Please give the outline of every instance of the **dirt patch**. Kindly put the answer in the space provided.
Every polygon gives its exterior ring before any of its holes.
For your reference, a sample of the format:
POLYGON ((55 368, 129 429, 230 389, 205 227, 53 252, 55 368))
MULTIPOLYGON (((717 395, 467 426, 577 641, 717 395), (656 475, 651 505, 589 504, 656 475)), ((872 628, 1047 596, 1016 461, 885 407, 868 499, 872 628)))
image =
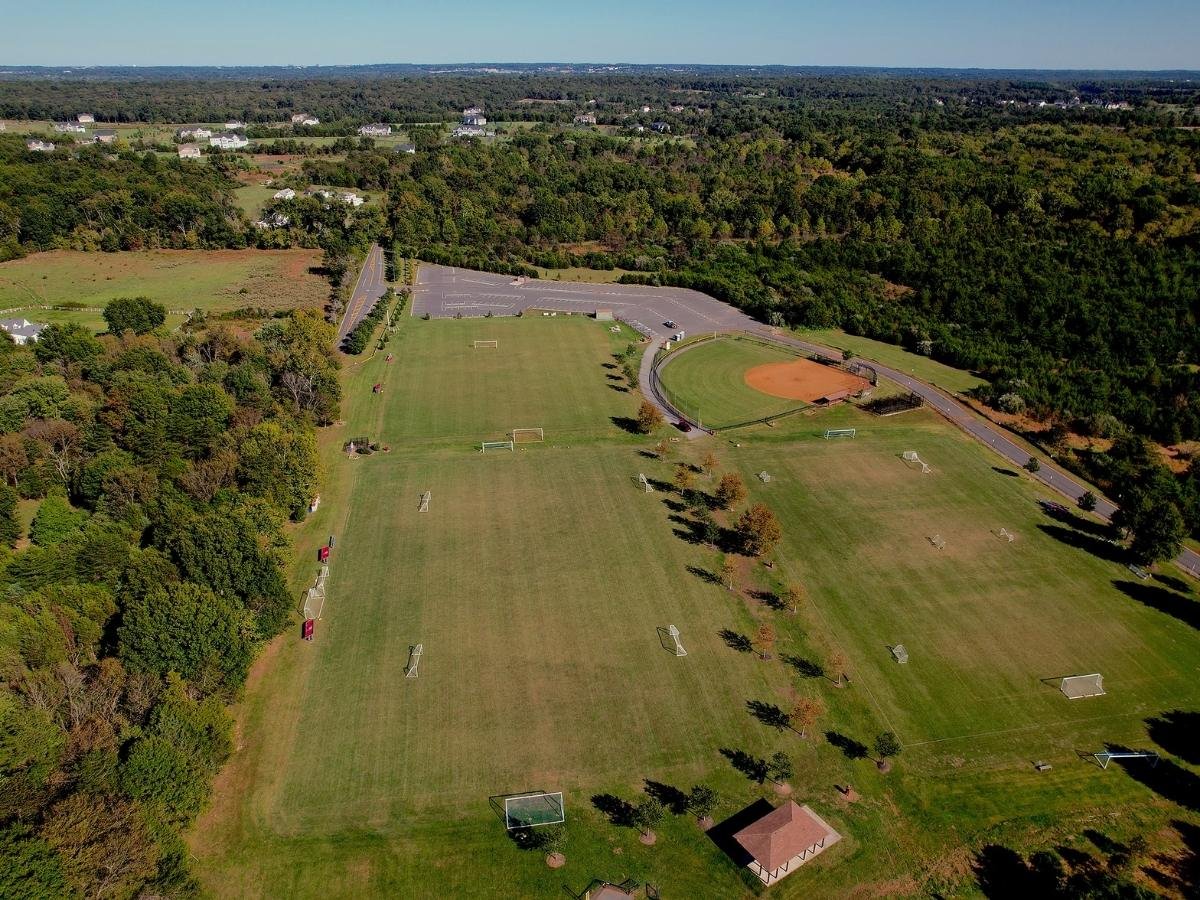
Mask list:
POLYGON ((753 389, 770 396, 813 403, 825 400, 834 401, 858 394, 870 385, 867 380, 830 366, 803 359, 788 362, 763 364, 749 369, 744 376, 745 383, 753 389))

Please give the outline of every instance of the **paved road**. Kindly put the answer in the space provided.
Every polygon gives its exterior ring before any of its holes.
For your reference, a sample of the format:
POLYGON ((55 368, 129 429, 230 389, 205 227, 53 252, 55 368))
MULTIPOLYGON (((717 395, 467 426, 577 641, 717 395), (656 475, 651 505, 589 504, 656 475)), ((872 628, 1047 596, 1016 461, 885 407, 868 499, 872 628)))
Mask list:
POLYGON ((382 247, 373 244, 368 253, 358 277, 338 330, 337 343, 339 347, 344 339, 353 329, 371 310, 376 302, 384 293, 387 287, 382 247))
MULTIPOLYGON (((784 335, 720 301, 694 290, 605 284, 597 285, 537 280, 521 281, 507 276, 422 264, 414 292, 413 315, 428 313, 433 317, 515 315, 531 309, 593 315, 596 309, 611 309, 616 317, 643 333, 651 342, 642 359, 640 378, 642 393, 656 403, 673 424, 681 418, 654 389, 649 376, 654 353, 677 328, 691 334, 736 331, 747 331, 830 359, 841 359, 841 354, 829 348, 784 335), (676 322, 676 328, 667 328, 666 321, 676 322)), ((1029 452, 1009 437, 1004 429, 979 416, 951 395, 908 374, 866 358, 859 358, 885 377, 920 396, 929 406, 987 446, 1012 465, 1021 466, 1029 459, 1029 452)), ((1045 460, 1034 477, 1058 493, 1076 502, 1088 487, 1045 460)), ((1186 548, 1176 562, 1193 576, 1200 577, 1200 555, 1186 548)), ((1095 512, 1110 519, 1117 507, 1101 497, 1095 512)))

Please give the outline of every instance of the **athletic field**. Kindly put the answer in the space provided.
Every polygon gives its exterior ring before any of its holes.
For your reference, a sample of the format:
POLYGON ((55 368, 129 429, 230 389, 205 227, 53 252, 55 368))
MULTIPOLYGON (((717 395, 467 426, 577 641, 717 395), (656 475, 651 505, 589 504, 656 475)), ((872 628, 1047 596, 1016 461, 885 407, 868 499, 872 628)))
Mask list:
MULTIPOLYGON (((878 421, 850 406, 792 417, 785 428, 671 444, 672 460, 653 459, 650 439, 627 430, 640 398, 624 386, 613 357, 629 340, 588 319, 404 320, 383 356, 347 368, 346 424, 323 435, 330 471, 320 510, 299 532, 296 594, 315 575, 314 549, 335 532, 328 601, 312 644, 288 634, 256 666, 239 712, 239 753, 218 779, 215 801, 189 841, 205 887, 217 896, 552 897, 581 892, 595 878, 653 883, 664 897, 750 896, 755 882, 685 815, 666 815, 653 848, 641 845, 635 829, 609 822, 607 795, 634 802, 648 785, 664 797, 702 782, 721 792, 718 821, 776 792, 744 774, 748 763, 783 749, 795 763, 794 793, 844 835, 840 844, 770 890, 779 897, 904 893, 934 884, 949 895, 972 884, 964 848, 992 839, 1018 848, 1052 824, 1081 830, 1100 806, 1123 815, 1115 829, 1155 826, 1154 795, 1115 767, 1103 772, 1079 756, 1110 743, 1146 745, 1145 718, 1196 703, 1200 651, 1192 626, 1153 606, 1127 570, 1088 551, 1084 523, 1060 524, 1042 514, 1033 482, 1002 470, 985 450, 927 411, 878 421), (709 451, 779 515, 785 536, 769 568, 738 558, 735 593, 718 583, 722 555, 692 538, 691 516, 669 484, 678 459, 696 463, 709 451), (565 792, 567 866, 554 871, 507 835, 490 799, 532 788, 565 792), (828 710, 807 740, 762 721, 803 694, 820 698, 828 710), (1070 702, 1045 678, 1102 671, 1108 696, 1070 702), (545 443, 481 455, 477 447, 515 427, 543 427, 545 443), (889 728, 905 746, 888 776, 859 753, 889 728), (339 445, 358 433, 384 441, 390 452, 350 461, 339 445), (784 581, 803 583, 808 598, 795 617, 770 605, 784 581), (762 623, 772 623, 779 637, 767 662, 743 648, 762 623), (836 650, 847 655, 850 685, 838 689, 823 670, 836 650), (688 656, 667 651, 660 628, 678 625, 688 656), (424 645, 418 678, 404 677, 411 644, 424 645), (835 785, 850 783, 864 799, 851 806, 839 801, 835 785), (854 440, 823 440, 826 427, 856 427, 854 440), (927 476, 901 459, 915 448, 934 470, 927 476), (902 667, 888 649, 899 641, 911 655, 902 667), (649 495, 635 481, 641 471, 659 484, 649 495), (472 349, 473 340, 497 340, 498 349, 472 349)), ((737 416, 743 407, 728 393, 722 409, 737 416)), ((710 492, 716 476, 697 475, 697 488, 710 492)), ((1174 582, 1151 582, 1146 589, 1177 592, 1174 582)), ((727 373, 765 360, 728 362, 727 373)), ((680 391, 710 390, 684 379, 680 391)))

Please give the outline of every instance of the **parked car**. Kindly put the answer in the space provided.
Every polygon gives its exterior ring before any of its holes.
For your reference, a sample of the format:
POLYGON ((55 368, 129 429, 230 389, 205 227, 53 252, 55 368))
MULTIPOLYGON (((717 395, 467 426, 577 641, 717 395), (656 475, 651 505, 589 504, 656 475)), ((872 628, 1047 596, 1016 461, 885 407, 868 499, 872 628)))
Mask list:
POLYGON ((677 323, 672 320, 668 320, 664 323, 664 327, 671 329, 678 328, 677 323))

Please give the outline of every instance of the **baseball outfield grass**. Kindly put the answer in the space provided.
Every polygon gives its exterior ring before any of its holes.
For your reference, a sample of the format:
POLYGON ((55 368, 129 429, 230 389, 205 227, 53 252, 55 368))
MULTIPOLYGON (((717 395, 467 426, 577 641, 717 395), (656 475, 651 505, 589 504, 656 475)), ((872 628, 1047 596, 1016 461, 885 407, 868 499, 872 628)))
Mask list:
MULTIPOLYGON (((794 761, 793 793, 842 833, 843 841, 770 891, 780 897, 927 892, 972 893, 972 852, 987 841, 1023 849, 1051 840, 1071 845, 1086 826, 1121 840, 1187 814, 1116 765, 1103 772, 1079 754, 1113 744, 1148 746, 1147 719, 1197 703, 1200 660, 1190 588, 1171 579, 1139 582, 1090 538, 1085 520, 1053 521, 1040 512, 1037 488, 929 412, 876 420, 850 407, 792 419, 792 427, 672 444, 670 460, 648 453, 654 441, 626 430, 639 398, 622 383, 612 355, 629 341, 586 319, 424 321, 405 318, 384 355, 347 368, 346 424, 323 435, 329 468, 321 508, 298 532, 297 594, 316 572, 312 554, 331 532, 337 535, 325 612, 311 644, 292 633, 272 644, 255 669, 239 710, 238 750, 190 842, 204 884, 216 896, 552 897, 581 892, 593 879, 649 881, 666 897, 749 897, 757 883, 687 816, 668 813, 651 848, 605 813, 652 790, 667 800, 701 782, 721 792, 717 821, 777 792, 744 773, 780 749, 794 761), (709 451, 779 515, 785 535, 770 568, 736 556, 736 592, 718 583, 722 553, 692 539, 691 514, 669 484, 677 461, 697 462, 709 451), (565 792, 567 866, 556 871, 508 836, 490 798, 531 788, 565 792), (817 696, 828 708, 807 739, 769 725, 772 707, 788 710, 799 695, 817 696), (1097 671, 1104 673, 1107 696, 1068 702, 1046 678, 1097 671), (481 455, 476 443, 528 425, 545 428, 544 444, 481 455), (887 775, 868 757, 876 734, 891 729, 905 746, 887 775), (772 596, 785 581, 803 584, 808 598, 796 616, 772 607, 772 596), (360 433, 382 440, 391 450, 351 462, 338 449, 360 433), (779 633, 768 661, 743 647, 765 621, 779 633), (848 658, 849 685, 837 688, 825 669, 838 650, 848 658), (659 629, 676 624, 689 655, 676 658, 659 629), (418 678, 404 678, 411 644, 424 644, 418 678), (825 427, 857 427, 855 440, 823 441, 825 427), (934 469, 928 476, 902 462, 916 448, 934 469), (834 786, 850 783, 862 799, 846 805, 834 786), (639 471, 659 483, 653 494, 638 489, 639 471), (908 665, 896 664, 888 647, 906 645, 908 665), (472 340, 499 340, 499 349, 471 350, 472 340), (430 512, 418 513, 419 496, 432 493, 430 512)), ((717 476, 699 474, 696 488, 709 493, 717 476)))

